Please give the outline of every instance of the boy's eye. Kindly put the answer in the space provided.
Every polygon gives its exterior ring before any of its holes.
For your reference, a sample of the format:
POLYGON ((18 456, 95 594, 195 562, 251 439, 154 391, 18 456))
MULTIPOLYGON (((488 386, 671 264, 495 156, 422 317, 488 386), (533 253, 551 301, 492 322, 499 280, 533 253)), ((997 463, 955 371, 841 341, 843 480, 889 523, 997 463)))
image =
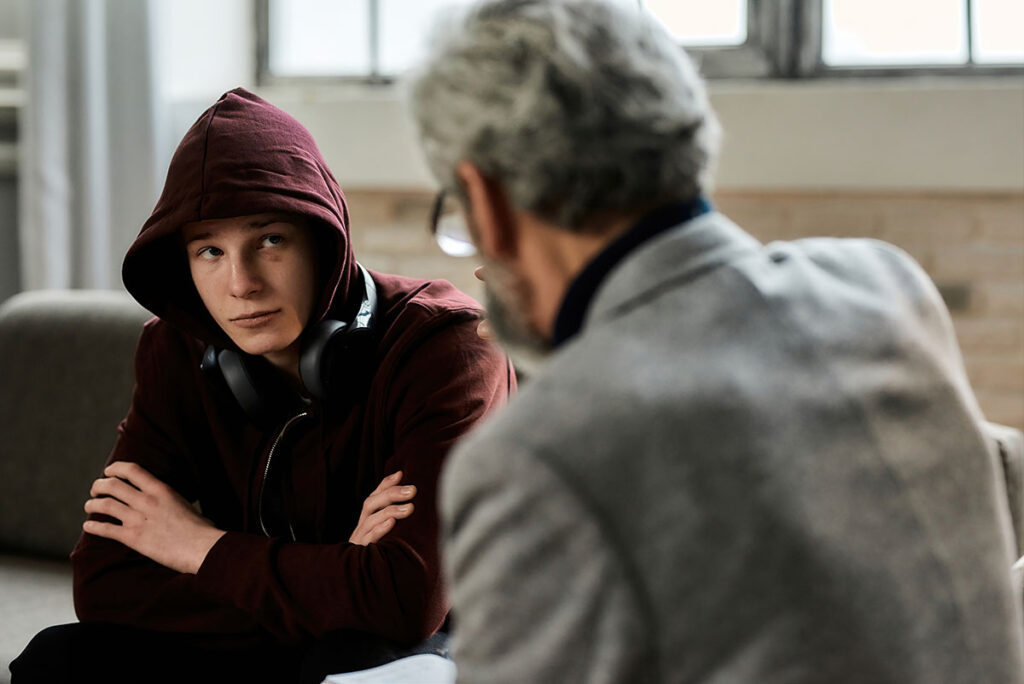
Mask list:
POLYGON ((282 243, 285 238, 281 235, 273 234, 275 235, 268 235, 263 238, 260 245, 264 247, 277 245, 282 243))
POLYGON ((218 248, 210 246, 201 248, 197 253, 197 256, 202 259, 212 259, 222 254, 222 251, 218 248))

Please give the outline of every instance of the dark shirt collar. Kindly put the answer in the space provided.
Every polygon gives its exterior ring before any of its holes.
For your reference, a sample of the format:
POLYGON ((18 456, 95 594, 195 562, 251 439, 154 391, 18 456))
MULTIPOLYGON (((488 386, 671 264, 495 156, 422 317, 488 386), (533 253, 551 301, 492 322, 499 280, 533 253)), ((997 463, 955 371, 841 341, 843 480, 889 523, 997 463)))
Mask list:
POLYGON ((589 262, 570 284, 555 320, 552 343, 556 348, 578 333, 582 326, 588 309, 598 288, 611 270, 631 252, 654 236, 711 211, 712 207, 709 201, 701 195, 693 200, 666 205, 652 211, 644 216, 632 227, 611 242, 589 262))

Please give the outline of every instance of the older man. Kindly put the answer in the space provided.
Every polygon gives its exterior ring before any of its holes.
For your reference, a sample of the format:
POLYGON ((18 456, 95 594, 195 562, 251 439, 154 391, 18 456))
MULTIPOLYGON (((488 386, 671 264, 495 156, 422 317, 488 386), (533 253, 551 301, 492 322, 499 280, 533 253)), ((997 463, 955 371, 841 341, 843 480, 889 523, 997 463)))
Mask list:
POLYGON ((446 192, 462 201, 472 240, 486 263, 492 327, 506 340, 552 353, 518 400, 457 448, 444 477, 442 510, 456 621, 456 661, 466 682, 816 682, 929 683, 1024 682, 1020 601, 1011 584, 1012 542, 996 465, 980 431, 981 416, 968 384, 947 312, 927 275, 902 251, 877 241, 820 239, 762 245, 711 207, 706 197, 708 173, 716 154, 716 121, 691 62, 663 30, 633 9, 593 0, 507 0, 480 4, 435 44, 435 53, 411 86, 411 100, 429 163, 446 192))

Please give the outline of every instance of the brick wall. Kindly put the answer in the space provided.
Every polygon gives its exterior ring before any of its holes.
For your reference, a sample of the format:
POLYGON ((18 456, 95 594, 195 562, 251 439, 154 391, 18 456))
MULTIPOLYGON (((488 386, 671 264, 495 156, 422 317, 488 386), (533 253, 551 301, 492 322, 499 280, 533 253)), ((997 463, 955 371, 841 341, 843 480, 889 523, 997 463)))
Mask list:
MULTIPOLYGON (((1024 429, 1024 194, 861 192, 822 193, 726 191, 715 197, 718 208, 762 241, 821 235, 874 237, 896 244, 914 256, 932 277, 949 303, 971 381, 986 418, 1024 429)), ((471 274, 476 262, 443 256, 425 230, 432 196, 421 191, 360 191, 347 192, 351 207, 354 245, 361 262, 372 268, 416 277, 445 278, 478 299, 482 290, 471 274)))

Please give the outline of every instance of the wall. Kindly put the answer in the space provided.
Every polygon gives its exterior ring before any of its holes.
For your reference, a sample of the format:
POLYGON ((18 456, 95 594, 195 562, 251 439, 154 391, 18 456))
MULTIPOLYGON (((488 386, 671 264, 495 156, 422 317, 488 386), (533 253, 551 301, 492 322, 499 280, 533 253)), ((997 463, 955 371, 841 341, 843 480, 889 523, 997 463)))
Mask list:
MULTIPOLYGON (((764 242, 820 235, 884 239, 903 248, 922 264, 939 286, 953 310, 954 325, 965 357, 966 367, 981 406, 988 419, 1024 428, 1024 194, 1011 192, 982 192, 739 190, 719 190, 713 199, 717 207, 764 242)), ((444 277, 479 299, 482 290, 471 274, 476 262, 445 257, 430 240, 426 227, 432 194, 415 190, 350 190, 347 194, 350 203, 354 247, 361 261, 372 268, 418 277, 444 277)))
MULTIPOLYGON (((781 82, 736 83, 714 82, 710 97, 726 133, 717 182, 720 188, 888 189, 1024 190, 1024 78, 956 79, 927 80, 885 79, 803 83, 781 82)), ((351 87, 261 88, 258 92, 293 114, 309 127, 344 188, 414 188, 434 185, 421 159, 398 89, 351 87)))

